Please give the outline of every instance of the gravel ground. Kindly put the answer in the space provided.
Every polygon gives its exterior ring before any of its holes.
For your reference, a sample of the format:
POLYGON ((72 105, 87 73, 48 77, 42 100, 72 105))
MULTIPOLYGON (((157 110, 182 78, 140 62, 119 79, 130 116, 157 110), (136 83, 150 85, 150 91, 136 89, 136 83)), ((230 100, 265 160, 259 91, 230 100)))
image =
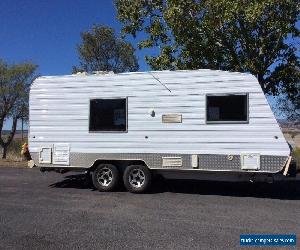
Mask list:
POLYGON ((254 233, 259 234, 297 234, 298 242, 300 238, 300 182, 271 184, 220 183, 216 182, 186 181, 170 181, 158 180, 154 182, 154 186, 148 194, 131 194, 120 188, 117 192, 109 193, 101 193, 92 189, 85 181, 84 176, 76 173, 68 173, 63 175, 55 173, 40 173, 38 169, 13 168, 1 167, 0 172, 0 249, 240 249, 239 238, 240 234, 254 233))

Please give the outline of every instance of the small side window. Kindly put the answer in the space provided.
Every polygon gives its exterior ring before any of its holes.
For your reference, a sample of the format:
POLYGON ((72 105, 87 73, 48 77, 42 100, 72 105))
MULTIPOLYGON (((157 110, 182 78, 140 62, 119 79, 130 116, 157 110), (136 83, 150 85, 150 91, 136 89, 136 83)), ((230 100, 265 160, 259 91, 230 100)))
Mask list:
POLYGON ((248 123, 248 94, 226 94, 222 95, 206 95, 206 119, 207 123, 248 123))
POLYGON ((127 131, 127 101, 126 97, 121 99, 96 99, 90 100, 90 108, 89 127, 89 131, 93 132, 98 131, 104 132, 121 131, 127 131))

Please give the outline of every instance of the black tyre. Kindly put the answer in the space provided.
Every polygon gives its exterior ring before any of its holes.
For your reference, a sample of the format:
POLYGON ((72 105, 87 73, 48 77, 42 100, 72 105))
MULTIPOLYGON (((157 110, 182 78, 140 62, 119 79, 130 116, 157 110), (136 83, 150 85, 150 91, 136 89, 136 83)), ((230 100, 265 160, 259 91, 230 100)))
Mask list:
POLYGON ((150 187, 151 183, 151 174, 149 170, 146 166, 140 165, 131 165, 126 168, 124 172, 123 179, 124 185, 129 192, 137 193, 141 193, 144 192, 150 187))
POLYGON ((112 191, 117 186, 119 179, 119 172, 115 165, 104 163, 106 164, 101 164, 93 171, 92 176, 92 180, 93 184, 98 190, 103 192, 112 191))

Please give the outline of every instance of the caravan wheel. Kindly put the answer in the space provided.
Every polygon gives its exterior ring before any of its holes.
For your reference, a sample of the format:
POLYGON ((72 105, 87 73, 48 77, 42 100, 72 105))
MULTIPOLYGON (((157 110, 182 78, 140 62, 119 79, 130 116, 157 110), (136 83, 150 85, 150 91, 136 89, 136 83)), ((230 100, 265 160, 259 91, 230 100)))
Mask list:
POLYGON ((115 165, 109 164, 100 164, 93 172, 92 176, 93 184, 99 191, 111 191, 117 186, 119 178, 119 172, 115 165))
POLYGON ((146 166, 140 165, 131 165, 126 168, 123 177, 124 184, 127 190, 134 193, 141 193, 145 191, 150 186, 151 182, 151 174, 149 170, 146 166))

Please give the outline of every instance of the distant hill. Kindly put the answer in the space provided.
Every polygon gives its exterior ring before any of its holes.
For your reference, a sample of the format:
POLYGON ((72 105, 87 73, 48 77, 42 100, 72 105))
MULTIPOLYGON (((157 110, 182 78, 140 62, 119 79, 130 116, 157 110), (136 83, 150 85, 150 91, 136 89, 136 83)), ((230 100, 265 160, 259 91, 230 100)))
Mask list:
POLYGON ((282 119, 279 119, 277 120, 280 126, 284 132, 295 131, 299 131, 300 134, 300 121, 290 121, 282 119))
MULTIPOLYGON (((15 134, 14 139, 21 139, 21 130, 17 130, 15 134)), ((23 136, 25 140, 28 136, 28 130, 23 130, 23 136)), ((2 133, 2 135, 7 135, 11 132, 8 130, 3 130, 2 133)))
MULTIPOLYGON (((10 131, 8 130, 3 130, 2 133, 3 134, 5 135, 10 133, 10 131)), ((16 133, 14 134, 21 134, 21 130, 16 130, 16 133)), ((23 130, 23 133, 27 135, 28 134, 28 130, 23 130)))

